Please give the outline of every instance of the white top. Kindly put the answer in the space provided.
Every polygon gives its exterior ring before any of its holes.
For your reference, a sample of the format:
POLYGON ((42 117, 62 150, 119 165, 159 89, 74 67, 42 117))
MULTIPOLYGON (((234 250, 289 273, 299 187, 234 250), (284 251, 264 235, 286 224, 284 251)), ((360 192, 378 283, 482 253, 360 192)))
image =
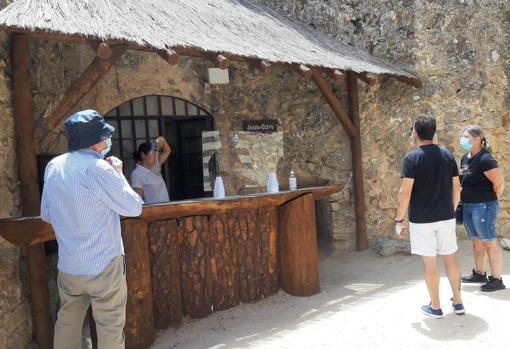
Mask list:
POLYGON ((165 202, 169 201, 169 197, 165 182, 160 173, 158 173, 139 164, 137 164, 131 175, 131 183, 133 188, 143 189, 143 199, 146 204, 155 203, 165 202))

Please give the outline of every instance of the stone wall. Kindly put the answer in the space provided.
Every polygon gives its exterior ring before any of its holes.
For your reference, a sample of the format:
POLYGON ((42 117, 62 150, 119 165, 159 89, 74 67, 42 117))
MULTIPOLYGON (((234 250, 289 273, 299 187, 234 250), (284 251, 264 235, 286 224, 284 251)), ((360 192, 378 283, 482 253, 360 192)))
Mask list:
MULTIPOLYGON (((256 0, 306 24, 399 65, 416 71, 425 83, 423 89, 418 90, 393 80, 382 79, 380 84, 370 88, 360 82, 360 101, 368 228, 370 242, 381 236, 391 236, 399 179, 399 171, 403 155, 412 148, 408 138, 408 130, 416 114, 431 111, 438 119, 438 142, 447 146, 460 158, 461 153, 457 145, 458 135, 462 125, 478 123, 487 130, 509 187, 510 183, 509 147, 510 143, 510 98, 508 83, 510 76, 509 39, 510 27, 510 3, 506 0, 482 1, 464 0, 441 1, 338 0, 334 1, 306 0, 256 0)), ((284 67, 274 67, 271 73, 261 74, 248 64, 237 63, 229 68, 230 83, 226 85, 208 85, 206 77, 210 62, 198 59, 181 58, 179 65, 171 66, 156 55, 129 51, 75 109, 95 108, 104 114, 124 101, 140 96, 154 94, 178 96, 196 103, 212 114, 222 142, 227 142, 229 134, 241 130, 242 119, 275 118, 283 135, 283 157, 276 168, 280 183, 284 183, 291 168, 296 172, 299 185, 337 183, 345 185, 345 189, 330 199, 335 246, 340 249, 352 249, 355 245, 355 232, 351 172, 350 145, 345 133, 313 84, 284 67)), ((61 45, 39 42, 31 46, 34 100, 34 117, 40 117, 48 107, 85 68, 94 56, 90 47, 61 45)), ((4 34, 0 51, 0 143, 0 217, 19 215, 19 190, 14 149, 13 127, 9 81, 5 72, 8 68, 4 34)), ((0 304, 0 322, 10 326, 0 326, 0 345, 23 347, 29 337, 29 317, 19 283, 19 250, 2 241, 0 247, 1 285, 7 279, 9 292, 0 304)), ((242 187, 236 184, 229 156, 224 153, 218 160, 227 195, 238 193, 242 187)), ((510 188, 502 202, 498 231, 501 236, 510 236, 510 188)), ((66 150, 65 138, 61 137, 41 148, 40 152, 60 153, 66 150)), ((339 85, 336 92, 340 95, 346 93, 339 85)))
MULTIPOLYGON (((510 95, 509 90, 510 68, 510 4, 507 0, 479 1, 470 0, 434 1, 407 0, 403 1, 365 0, 361 1, 279 0, 257 0, 291 17, 400 66, 414 70, 425 82, 423 89, 417 90, 393 81, 385 81, 373 88, 363 87, 360 91, 361 122, 369 239, 379 235, 391 235, 396 197, 399 184, 399 170, 403 155, 413 147, 408 141, 408 131, 416 114, 432 112, 438 120, 437 142, 447 146, 459 160, 462 153, 457 144, 461 126, 474 123, 480 124, 487 132, 506 179, 507 188, 510 187, 510 155, 508 151, 510 144, 510 95)), ((510 236, 510 190, 507 189, 502 204, 497 232, 502 236, 510 236)), ((352 241, 353 227, 342 225, 342 219, 337 217, 335 221, 336 240, 352 241)), ((343 197, 337 196, 338 201, 332 204, 333 209, 351 212, 350 194, 343 197)))
MULTIPOLYGON (((418 113, 432 112, 438 120, 438 142, 450 148, 458 158, 462 155, 456 143, 462 125, 478 123, 486 129, 507 180, 510 180, 508 155, 500 150, 510 142, 507 130, 510 126, 510 98, 508 94, 508 78, 510 71, 508 53, 509 4, 505 1, 493 1, 487 6, 471 1, 409 1, 395 3, 387 1, 260 1, 302 22, 399 65, 415 71, 425 81, 423 89, 415 89, 394 80, 382 79, 379 84, 371 88, 360 82, 360 101, 369 239, 391 235, 402 156, 413 147, 408 140, 408 129, 418 113)), ((154 54, 129 52, 82 102, 79 107, 94 107, 104 113, 126 100, 146 94, 165 94, 178 96, 199 104, 213 115, 216 128, 225 142, 230 131, 240 131, 242 119, 269 118, 278 119, 278 130, 283 132, 284 156, 278 167, 279 180, 284 183, 290 168, 294 168, 300 184, 337 183, 346 185, 344 191, 333 196, 331 201, 336 247, 342 249, 354 248, 355 233, 349 141, 340 125, 312 83, 283 67, 275 67, 270 74, 260 74, 251 66, 239 63, 229 67, 230 83, 226 85, 209 85, 206 78, 209 62, 198 59, 183 58, 177 66, 170 66, 154 54)), ((93 57, 89 47, 67 48, 58 50, 67 54, 57 59, 40 60, 40 65, 66 66, 70 56, 83 69, 93 57)), ((498 230, 501 235, 510 235, 510 198, 508 189, 503 202, 498 230)), ((218 160, 228 195, 238 193, 239 186, 232 185, 229 158, 224 156, 218 160)), ((45 110, 44 101, 40 97, 38 109, 45 110)), ((346 93, 341 87, 337 87, 338 96, 346 93)), ((77 75, 75 69, 65 76, 77 75)), ((64 149, 65 142, 60 142, 60 148, 64 149)))

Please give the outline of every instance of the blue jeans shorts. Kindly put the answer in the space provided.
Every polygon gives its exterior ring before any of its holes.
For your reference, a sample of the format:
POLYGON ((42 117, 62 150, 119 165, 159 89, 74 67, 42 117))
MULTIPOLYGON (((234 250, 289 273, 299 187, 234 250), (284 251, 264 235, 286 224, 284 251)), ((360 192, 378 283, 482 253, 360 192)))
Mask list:
POLYGON ((469 239, 471 240, 478 239, 482 241, 491 241, 496 239, 496 220, 499 210, 499 202, 497 200, 493 201, 478 203, 462 203, 463 217, 463 222, 469 239))

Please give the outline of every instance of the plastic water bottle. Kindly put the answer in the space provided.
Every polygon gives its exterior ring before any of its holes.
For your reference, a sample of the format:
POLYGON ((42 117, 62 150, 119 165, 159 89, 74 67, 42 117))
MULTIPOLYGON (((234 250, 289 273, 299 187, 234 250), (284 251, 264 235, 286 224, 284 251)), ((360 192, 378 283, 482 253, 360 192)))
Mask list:
POLYGON ((294 171, 291 170, 290 172, 289 181, 289 190, 294 191, 292 190, 297 190, 297 179, 296 179, 294 171))

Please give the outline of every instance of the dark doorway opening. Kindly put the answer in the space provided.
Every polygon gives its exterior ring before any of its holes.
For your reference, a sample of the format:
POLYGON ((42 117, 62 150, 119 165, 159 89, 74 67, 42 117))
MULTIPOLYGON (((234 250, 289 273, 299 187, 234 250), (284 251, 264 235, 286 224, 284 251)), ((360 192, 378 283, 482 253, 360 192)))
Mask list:
POLYGON ((137 149, 139 144, 149 141, 153 143, 158 136, 164 136, 173 150, 167 162, 162 166, 162 173, 169 191, 170 200, 182 200, 210 196, 211 192, 205 192, 203 184, 202 132, 214 130, 213 117, 207 112, 195 104, 177 97, 152 95, 137 98, 123 103, 106 114, 105 119, 117 129, 112 138, 112 154, 119 157, 124 163, 124 171, 128 179, 135 166, 132 154, 137 149))

